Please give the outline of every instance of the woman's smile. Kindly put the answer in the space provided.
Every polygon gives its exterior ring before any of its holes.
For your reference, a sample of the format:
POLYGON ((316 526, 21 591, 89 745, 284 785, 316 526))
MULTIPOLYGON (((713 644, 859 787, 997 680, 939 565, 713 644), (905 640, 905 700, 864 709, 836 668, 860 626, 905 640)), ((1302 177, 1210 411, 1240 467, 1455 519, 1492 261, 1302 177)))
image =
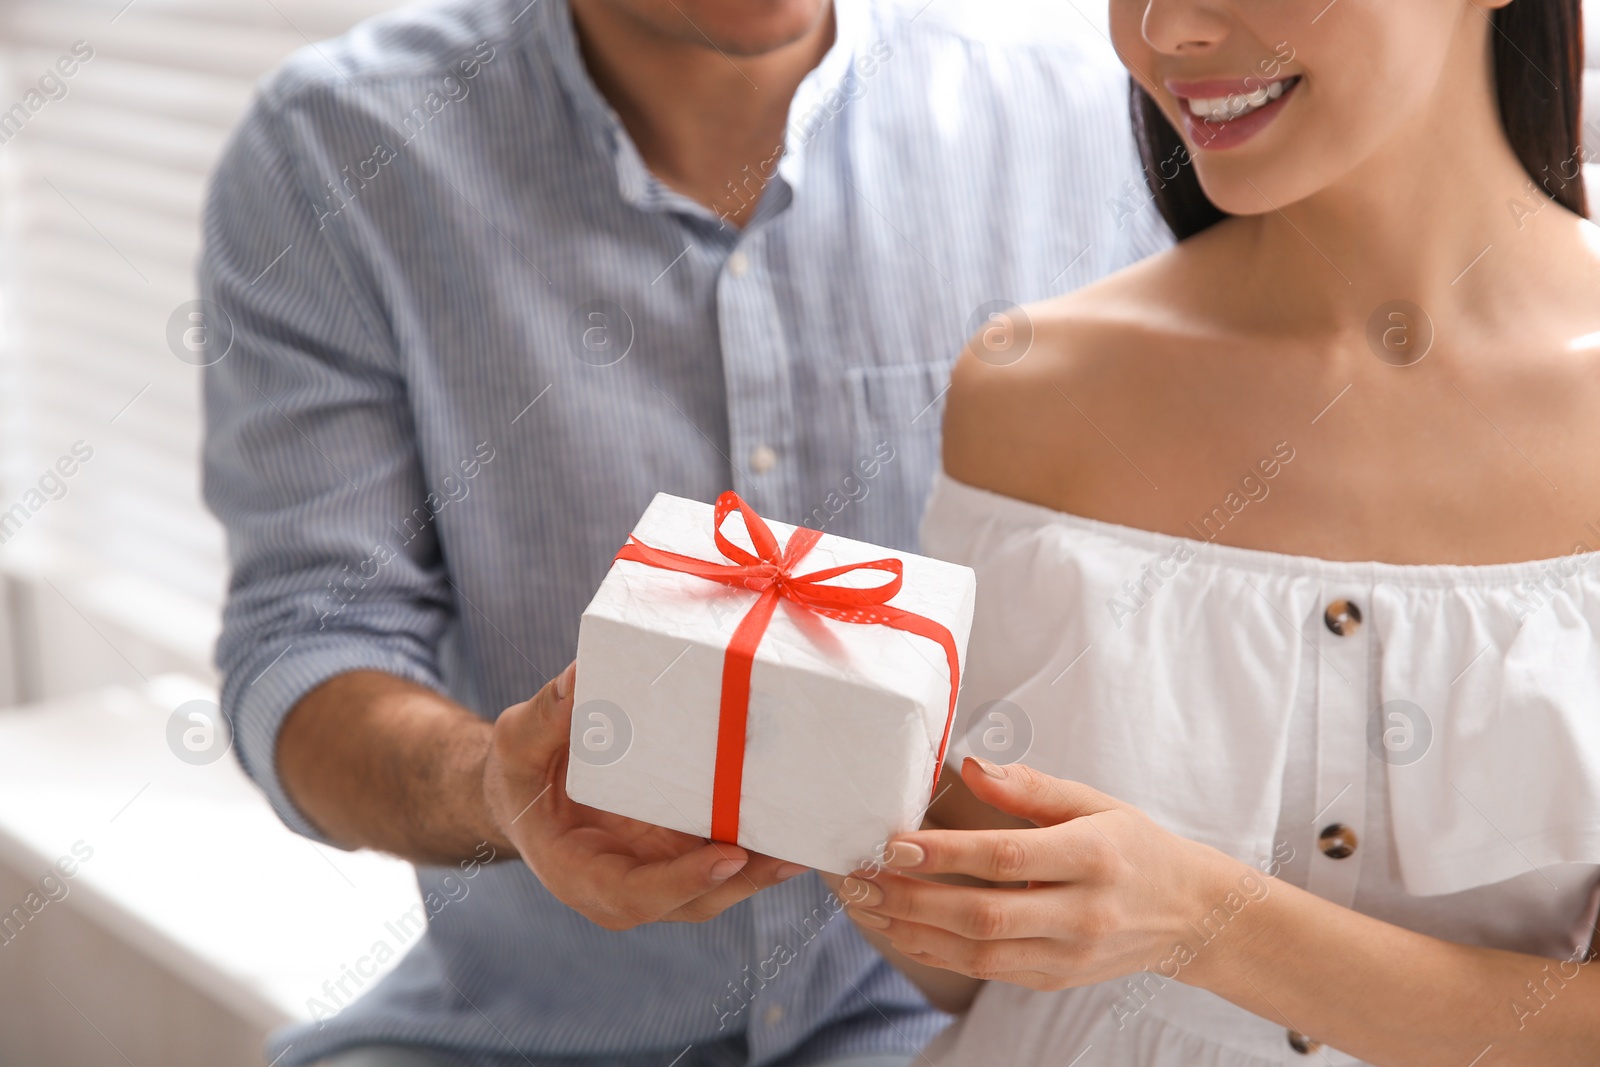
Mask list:
POLYGON ((1223 150, 1235 147, 1251 139, 1273 121, 1285 106, 1302 80, 1299 75, 1290 75, 1267 82, 1258 77, 1236 80, 1168 81, 1165 87, 1177 97, 1187 137, 1196 148, 1208 150, 1223 150))

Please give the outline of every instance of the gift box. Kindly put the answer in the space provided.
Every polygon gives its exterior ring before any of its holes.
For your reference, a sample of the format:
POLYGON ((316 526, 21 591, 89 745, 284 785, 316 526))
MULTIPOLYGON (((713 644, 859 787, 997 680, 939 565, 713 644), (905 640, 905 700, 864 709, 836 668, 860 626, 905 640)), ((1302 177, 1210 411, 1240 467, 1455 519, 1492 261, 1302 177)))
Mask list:
POLYGON ((888 836, 918 827, 934 789, 948 740, 974 604, 975 575, 966 567, 764 520, 730 492, 711 505, 658 493, 611 568, 581 619, 567 794, 576 802, 834 873, 846 873, 872 861, 888 836))

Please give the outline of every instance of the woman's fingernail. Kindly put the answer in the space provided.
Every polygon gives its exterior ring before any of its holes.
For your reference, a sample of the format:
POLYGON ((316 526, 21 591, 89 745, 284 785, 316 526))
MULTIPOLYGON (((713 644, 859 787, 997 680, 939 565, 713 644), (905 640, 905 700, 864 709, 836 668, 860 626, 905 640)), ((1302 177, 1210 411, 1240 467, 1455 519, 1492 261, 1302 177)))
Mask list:
POLYGON ((724 881, 730 878, 744 867, 747 861, 743 860, 723 859, 714 864, 710 871, 710 875, 714 881, 724 881))
POLYGON ((997 779, 1005 779, 1008 773, 1006 768, 979 757, 969 756, 969 760, 977 765, 982 772, 988 776, 997 779))
POLYGON ((785 881, 806 872, 809 868, 799 864, 786 863, 779 866, 776 870, 775 875, 780 882, 785 881))
POLYGON ((853 906, 868 907, 881 903, 884 898, 882 889, 871 883, 851 876, 840 885, 845 901, 853 906))
POLYGON ((555 681, 555 691, 558 699, 563 700, 572 694, 576 668, 576 662, 572 661, 557 677, 555 681))
POLYGON ((860 924, 875 929, 885 929, 891 924, 889 919, 876 913, 852 908, 851 913, 853 919, 860 924))
POLYGON ((925 850, 919 845, 909 842, 893 842, 884 859, 885 865, 892 868, 903 869, 913 868, 921 865, 927 858, 925 850))

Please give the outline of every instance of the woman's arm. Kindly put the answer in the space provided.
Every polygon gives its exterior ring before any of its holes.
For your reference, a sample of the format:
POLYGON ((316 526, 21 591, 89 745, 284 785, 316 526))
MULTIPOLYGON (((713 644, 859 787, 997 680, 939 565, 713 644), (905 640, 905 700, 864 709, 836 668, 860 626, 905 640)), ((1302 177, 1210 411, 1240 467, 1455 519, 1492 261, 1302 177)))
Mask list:
MULTIPOLYGON (((870 877, 840 877, 825 873, 821 876, 842 902, 852 906, 848 912, 862 935, 936 1007, 949 1013, 965 1012, 984 983, 980 980, 948 969, 914 961, 897 951, 877 926, 877 918, 869 911, 861 910, 878 899, 878 890, 870 877)), ((922 829, 1023 828, 1034 825, 979 801, 959 775, 947 772, 941 776, 939 793, 925 816, 922 829)), ((952 885, 980 886, 993 884, 963 875, 935 875, 929 879, 952 885)), ((899 862, 904 862, 912 850, 902 842, 899 862)))
POLYGON ((1217 851, 1165 832, 1139 811, 1080 785, 1017 766, 1003 769, 969 760, 962 775, 979 799, 1035 822, 1036 829, 971 831, 924 830, 895 839, 886 870, 869 878, 881 891, 875 903, 852 905, 877 917, 882 936, 911 961, 1039 989, 1078 987, 1146 970, 1215 992, 1248 1010, 1371 1063, 1400 1067, 1594 1064, 1600 1041, 1600 978, 1576 959, 1566 962, 1445 942, 1382 922, 1287 885, 1217 851), (1027 881, 1025 889, 950 886, 926 880, 926 874, 960 873, 996 882, 1027 881))
POLYGON ((1296 887, 1276 882, 1271 893, 1240 928, 1237 943, 1197 962, 1185 981, 1206 988, 1248 1010, 1376 1064, 1533 1065, 1594 1064, 1600 1057, 1600 979, 1580 956, 1564 961, 1447 942, 1411 931, 1331 903, 1296 887))

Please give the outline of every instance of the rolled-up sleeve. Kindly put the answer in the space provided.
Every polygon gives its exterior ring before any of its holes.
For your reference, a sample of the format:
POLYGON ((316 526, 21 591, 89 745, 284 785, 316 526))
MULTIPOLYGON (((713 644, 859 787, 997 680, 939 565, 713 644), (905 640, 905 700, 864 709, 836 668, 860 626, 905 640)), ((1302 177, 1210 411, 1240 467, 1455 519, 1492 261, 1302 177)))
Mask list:
POLYGON ((225 357, 205 370, 204 496, 226 529, 232 573, 216 659, 224 679, 222 699, 239 760, 291 829, 326 840, 287 797, 274 763, 277 736, 287 714, 308 691, 337 674, 359 669, 377 669, 439 689, 436 649, 453 613, 433 524, 411 518, 425 513, 426 492, 404 381, 380 303, 347 249, 338 246, 305 174, 299 172, 280 115, 266 102, 257 104, 228 147, 215 177, 205 210, 200 277, 204 313, 216 347, 232 332, 225 357))

